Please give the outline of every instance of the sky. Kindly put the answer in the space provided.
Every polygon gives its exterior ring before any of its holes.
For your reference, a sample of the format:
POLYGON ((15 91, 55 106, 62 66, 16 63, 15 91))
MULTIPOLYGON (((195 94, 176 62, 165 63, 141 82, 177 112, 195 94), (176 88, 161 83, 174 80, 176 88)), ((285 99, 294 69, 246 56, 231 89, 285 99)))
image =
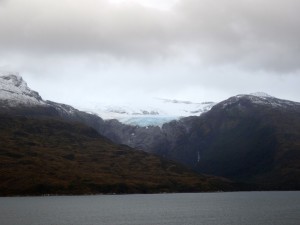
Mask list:
POLYGON ((257 92, 265 92, 276 97, 300 102, 300 19, 299 14, 300 4, 299 0, 166 0, 8 0, 0 0, 0 70, 18 72, 33 90, 38 91, 43 98, 82 107, 91 103, 102 102, 107 104, 138 103, 153 98, 166 98, 197 102, 208 101, 222 101, 233 95, 257 92))

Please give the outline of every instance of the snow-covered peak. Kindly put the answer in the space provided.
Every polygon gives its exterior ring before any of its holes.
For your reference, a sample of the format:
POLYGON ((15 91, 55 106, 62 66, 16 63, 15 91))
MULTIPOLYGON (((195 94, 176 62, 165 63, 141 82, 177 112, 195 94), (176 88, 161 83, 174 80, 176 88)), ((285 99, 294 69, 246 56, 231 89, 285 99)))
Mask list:
POLYGON ((264 92, 254 92, 256 93, 244 94, 240 94, 233 97, 239 98, 243 98, 258 99, 264 99, 275 98, 275 97, 268 94, 264 92))
POLYGON ((274 97, 264 92, 254 92, 256 93, 252 93, 248 94, 250 95, 258 97, 269 98, 274 98, 274 97))
POLYGON ((40 105, 44 104, 44 103, 40 95, 36 92, 32 90, 28 87, 26 82, 23 79, 18 73, 2 73, 4 72, 0 73, 0 100, 3 101, 8 102, 6 103, 10 106, 21 105, 40 105))
POLYGON ((2 76, 0 77, 8 82, 6 83, 10 83, 15 86, 27 85, 23 80, 21 76, 17 73, 4 73, 3 75, 3 72, 0 76, 2 76))
POLYGON ((279 99, 263 92, 257 92, 255 93, 247 94, 243 94, 232 97, 220 103, 221 104, 223 108, 225 108, 240 101, 242 99, 246 99, 252 103, 258 105, 263 105, 270 106, 274 108, 279 108, 277 107, 284 108, 296 106, 300 106, 300 103, 287 100, 279 99))

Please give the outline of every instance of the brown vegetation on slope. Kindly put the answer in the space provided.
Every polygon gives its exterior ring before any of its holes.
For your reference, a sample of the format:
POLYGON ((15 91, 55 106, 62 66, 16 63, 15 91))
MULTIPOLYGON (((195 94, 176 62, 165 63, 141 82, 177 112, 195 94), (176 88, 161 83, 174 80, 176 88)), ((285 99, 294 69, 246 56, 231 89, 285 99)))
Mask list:
POLYGON ((134 150, 126 146, 116 145, 107 139, 101 136, 93 129, 83 125, 65 122, 53 119, 35 119, 24 117, 13 117, 2 115, 0 119, 0 196, 17 195, 69 194, 123 193, 183 192, 227 190, 232 188, 229 181, 213 177, 198 175, 178 164, 163 160, 153 155, 140 151, 134 150))

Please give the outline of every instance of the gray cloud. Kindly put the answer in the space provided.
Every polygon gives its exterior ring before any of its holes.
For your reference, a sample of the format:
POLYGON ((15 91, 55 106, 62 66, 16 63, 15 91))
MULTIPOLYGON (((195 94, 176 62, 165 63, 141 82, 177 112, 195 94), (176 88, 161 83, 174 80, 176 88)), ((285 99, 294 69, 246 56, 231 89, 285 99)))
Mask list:
POLYGON ((109 4, 108 0, 5 0, 0 0, 0 69, 18 71, 22 74, 32 88, 40 92, 44 98, 68 103, 84 102, 86 99, 116 101, 141 98, 145 95, 156 97, 176 98, 197 101, 213 100, 218 101, 235 94, 263 91, 276 96, 300 101, 298 86, 300 77, 300 36, 298 11, 300 4, 298 0, 273 1, 269 0, 224 0, 220 1, 202 0, 182 0, 165 10, 160 10, 154 7, 147 7, 137 3, 144 0, 126 1, 120 5, 109 4))
POLYGON ((163 41, 162 34, 164 29, 161 23, 163 15, 155 10, 142 7, 134 4, 121 7, 114 6, 109 4, 103 0, 96 1, 92 0, 82 1, 73 1, 71 5, 69 1, 65 0, 59 1, 47 1, 27 0, 26 4, 19 0, 11 0, 11 4, 0 14, 1 40, 2 49, 14 50, 19 51, 20 49, 27 52, 54 54, 84 54, 88 52, 107 54, 117 56, 129 55, 131 56, 153 54, 152 49, 163 52, 166 49, 160 47, 163 41))
POLYGON ((300 22, 300 18, 297 15, 300 4, 298 0, 279 1, 263 0, 265 1, 251 0, 226 0, 219 2, 204 0, 201 1, 187 0, 178 5, 178 11, 181 11, 186 20, 182 27, 184 27, 185 33, 194 43, 199 45, 200 56, 215 63, 218 62, 237 63, 243 66, 248 66, 259 70, 262 69, 281 72, 294 71, 299 69, 300 32, 297 28, 300 22))
POLYGON ((269 0, 225 0, 221 1, 197 0, 181 0, 169 11, 161 11, 153 8, 149 8, 136 4, 111 5, 105 0, 70 1, 66 0, 57 1, 21 0, 10 0, 0 12, 0 51, 5 52, 14 52, 28 54, 85 54, 89 53, 109 55, 118 58, 129 58, 135 60, 170 57, 190 52, 202 62, 212 64, 232 64, 252 70, 265 70, 280 73, 298 72, 300 64, 300 36, 298 11, 300 4, 298 0, 275 1, 269 0))

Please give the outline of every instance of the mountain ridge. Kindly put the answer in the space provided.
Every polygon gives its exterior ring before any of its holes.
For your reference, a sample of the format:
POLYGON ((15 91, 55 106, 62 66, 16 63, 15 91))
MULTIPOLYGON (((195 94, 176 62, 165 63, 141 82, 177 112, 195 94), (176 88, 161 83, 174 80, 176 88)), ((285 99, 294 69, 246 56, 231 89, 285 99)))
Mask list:
POLYGON ((234 184, 228 180, 211 176, 199 175, 181 165, 123 145, 117 145, 100 135, 93 129, 82 124, 68 122, 51 118, 14 117, 6 115, 0 115, 0 145, 0 196, 31 195, 67 195, 127 193, 149 193, 172 192, 194 192, 205 191, 234 190, 234 184))
POLYGON ((253 190, 300 190, 300 184, 300 153, 300 103, 276 98, 263 93, 257 93, 249 95, 240 95, 234 96, 215 105, 208 111, 198 116, 190 116, 168 122, 158 126, 135 126, 123 124, 117 120, 104 120, 95 115, 80 111, 70 106, 49 101, 45 101, 47 105, 31 107, 10 107, 4 102, 0 105, 2 112, 6 112, 12 115, 25 116, 40 118, 48 117, 61 119, 71 122, 79 122, 94 128, 102 135, 116 143, 125 145, 158 155, 161 157, 181 163, 198 172, 220 176, 242 183, 242 187, 253 190))
MULTIPOLYGON (((227 179, 198 174, 179 164, 142 151, 131 148, 125 145, 118 145, 100 134, 92 127, 100 129, 103 124, 103 120, 97 116, 80 111, 68 105, 41 100, 42 104, 31 104, 36 102, 31 96, 23 95, 17 92, 20 96, 16 99, 13 92, 10 96, 0 100, 0 163, 0 196, 31 195, 42 195, 49 194, 53 195, 120 193, 146 193, 179 192, 217 191, 234 190, 234 184, 227 179), (27 103, 28 97, 31 102, 27 103)), ((20 87, 28 93, 32 91, 20 77, 14 76, 0 78, 13 87, 20 87)), ((0 90, 1 96, 6 91, 0 90)))
POLYGON ((134 126, 128 126, 114 120, 109 122, 104 130, 104 135, 118 143, 122 143, 157 154, 166 158, 182 163, 199 172, 228 178, 262 190, 300 190, 300 184, 300 150, 300 103, 264 95, 237 95, 217 104, 209 111, 200 116, 188 117, 163 124, 161 128, 153 127, 146 128, 134 126))

